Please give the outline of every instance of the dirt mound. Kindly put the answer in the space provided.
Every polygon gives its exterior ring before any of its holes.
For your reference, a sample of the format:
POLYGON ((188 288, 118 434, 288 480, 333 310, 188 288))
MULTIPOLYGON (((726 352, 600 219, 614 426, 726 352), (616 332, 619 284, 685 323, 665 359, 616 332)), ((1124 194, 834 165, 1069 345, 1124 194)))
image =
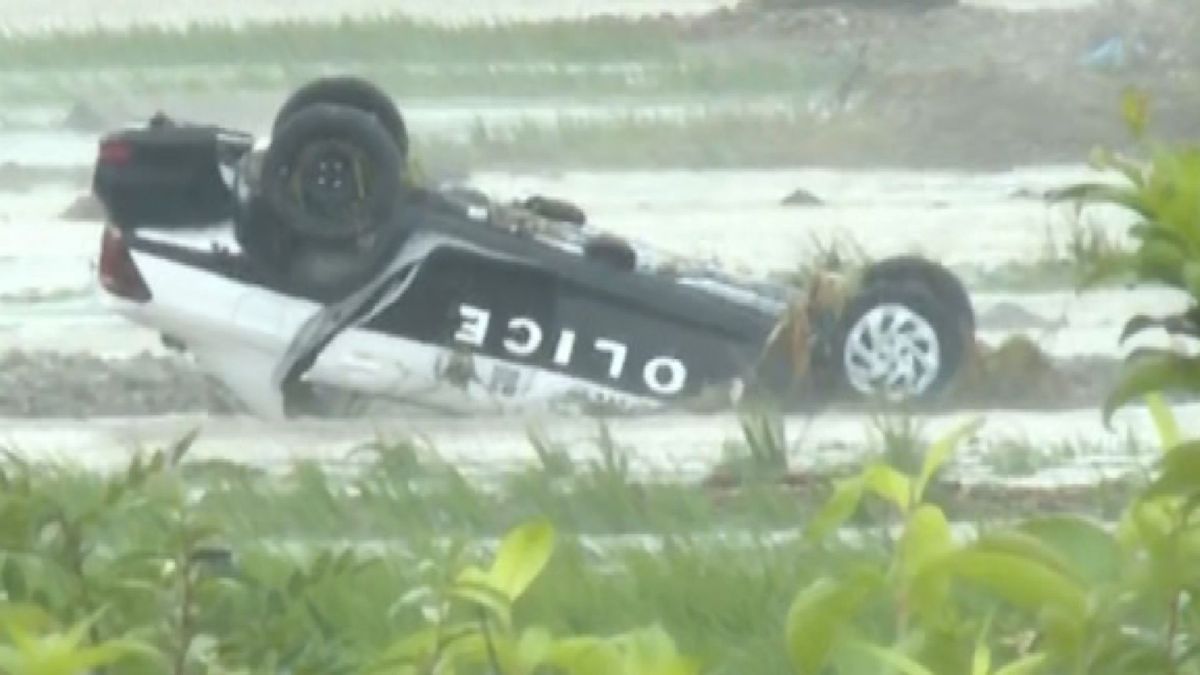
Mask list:
POLYGON ((61 417, 130 416, 188 412, 230 412, 235 409, 227 395, 216 385, 187 362, 174 358, 143 355, 127 359, 111 360, 88 355, 41 352, 11 352, 0 357, 0 417, 61 417))
POLYGON ((1155 134, 1170 141, 1200 137, 1200 39, 1200 15, 1193 3, 1174 0, 1108 1, 1083 9, 1018 13, 968 6, 954 6, 923 12, 880 11, 846 4, 816 7, 781 1, 746 1, 736 9, 716 12, 688 23, 686 32, 692 43, 714 51, 734 49, 775 59, 780 52, 793 54, 796 64, 809 64, 814 73, 814 89, 806 94, 827 119, 824 142, 813 147, 815 163, 1006 168, 1017 164, 1076 162, 1098 144, 1123 147, 1129 139, 1119 114, 1120 93, 1133 85, 1151 94, 1155 134))

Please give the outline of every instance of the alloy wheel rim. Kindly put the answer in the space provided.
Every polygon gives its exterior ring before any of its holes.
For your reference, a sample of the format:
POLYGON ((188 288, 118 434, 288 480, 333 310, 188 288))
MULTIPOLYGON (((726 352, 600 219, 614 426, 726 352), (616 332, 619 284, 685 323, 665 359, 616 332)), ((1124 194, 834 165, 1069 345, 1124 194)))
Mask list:
POLYGON ((874 307, 862 315, 849 329, 843 348, 844 367, 850 385, 860 394, 871 397, 880 396, 895 403, 925 394, 936 381, 941 370, 940 344, 935 329, 927 319, 904 305, 891 303, 874 307))

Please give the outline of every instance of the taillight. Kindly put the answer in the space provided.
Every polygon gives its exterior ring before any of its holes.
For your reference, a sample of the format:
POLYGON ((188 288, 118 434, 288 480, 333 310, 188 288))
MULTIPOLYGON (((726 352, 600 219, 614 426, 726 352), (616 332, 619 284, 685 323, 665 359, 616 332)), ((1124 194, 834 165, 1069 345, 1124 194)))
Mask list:
POLYGON ((125 164, 131 160, 133 153, 133 149, 131 144, 127 140, 113 139, 106 139, 100 143, 98 155, 98 162, 104 164, 125 164))
POLYGON ((108 292, 127 300, 144 303, 153 297, 134 261, 119 229, 110 226, 104 229, 98 271, 99 281, 108 292))

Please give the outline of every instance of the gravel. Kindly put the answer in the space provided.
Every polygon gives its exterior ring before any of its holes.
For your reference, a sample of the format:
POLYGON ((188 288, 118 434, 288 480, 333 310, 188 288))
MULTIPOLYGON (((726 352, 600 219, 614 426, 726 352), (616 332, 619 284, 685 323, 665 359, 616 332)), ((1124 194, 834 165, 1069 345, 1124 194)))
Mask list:
POLYGON ((125 359, 106 359, 90 355, 17 351, 0 355, 0 417, 82 417, 151 415, 182 412, 232 412, 236 408, 223 389, 184 359, 145 354, 125 359))

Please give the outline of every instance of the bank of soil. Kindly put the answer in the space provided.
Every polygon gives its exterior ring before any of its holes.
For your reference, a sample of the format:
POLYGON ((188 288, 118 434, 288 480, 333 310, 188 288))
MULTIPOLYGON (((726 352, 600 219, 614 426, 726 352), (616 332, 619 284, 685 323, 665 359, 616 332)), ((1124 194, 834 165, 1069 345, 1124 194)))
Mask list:
POLYGON ((772 0, 768 3, 749 0, 732 10, 723 10, 680 24, 690 43, 707 50, 737 49, 740 55, 760 53, 765 59, 793 53, 797 62, 825 60, 838 65, 817 111, 826 118, 826 135, 811 142, 814 164, 944 166, 992 168, 1034 163, 1077 162, 1098 144, 1125 146, 1130 138, 1120 114, 1119 98, 1127 87, 1139 87, 1151 96, 1154 133, 1171 140, 1200 138, 1200 10, 1189 0, 1111 1, 1071 10, 1013 13, 971 6, 952 6, 925 12, 879 11, 843 6, 791 9, 809 3, 772 0))
POLYGON ((66 354, 43 352, 10 352, 0 357, 0 417, 80 417, 153 415, 180 412, 230 412, 235 409, 230 398, 219 387, 187 361, 177 358, 146 355, 123 359, 107 359, 84 354, 66 354))
MULTIPOLYGON (((108 359, 90 355, 15 351, 0 356, 0 418, 68 418, 140 416, 179 413, 201 413, 224 414, 242 412, 233 397, 186 358, 144 354, 130 358, 108 359)), ((1033 357, 1021 356, 1022 361, 993 367, 990 377, 967 381, 946 406, 1020 410, 1064 410, 1097 406, 1112 385, 1119 365, 1115 359, 1079 358, 1044 363, 1033 357)), ((352 409, 339 409, 335 416, 347 416, 352 409)))

